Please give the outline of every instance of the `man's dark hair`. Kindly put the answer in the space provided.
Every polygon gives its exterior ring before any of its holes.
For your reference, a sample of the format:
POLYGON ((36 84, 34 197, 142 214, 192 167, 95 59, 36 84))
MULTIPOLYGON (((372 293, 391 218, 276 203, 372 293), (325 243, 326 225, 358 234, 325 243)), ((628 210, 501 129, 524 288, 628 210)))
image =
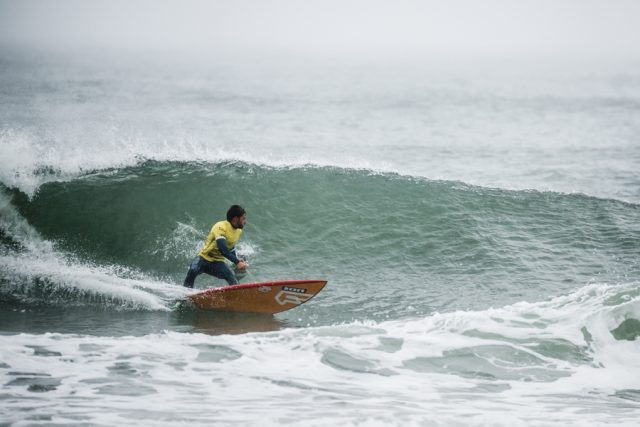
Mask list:
POLYGON ((231 222, 233 218, 243 216, 246 212, 241 206, 237 205, 232 205, 227 212, 226 216, 227 220, 227 221, 231 222))

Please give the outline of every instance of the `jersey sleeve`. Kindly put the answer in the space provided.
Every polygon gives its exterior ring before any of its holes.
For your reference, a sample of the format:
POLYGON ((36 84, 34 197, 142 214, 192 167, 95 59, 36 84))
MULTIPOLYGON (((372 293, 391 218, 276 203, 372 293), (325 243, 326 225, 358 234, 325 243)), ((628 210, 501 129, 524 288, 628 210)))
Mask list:
POLYGON ((220 239, 227 239, 227 231, 223 224, 219 223, 213 226, 213 236, 215 241, 217 241, 220 239))

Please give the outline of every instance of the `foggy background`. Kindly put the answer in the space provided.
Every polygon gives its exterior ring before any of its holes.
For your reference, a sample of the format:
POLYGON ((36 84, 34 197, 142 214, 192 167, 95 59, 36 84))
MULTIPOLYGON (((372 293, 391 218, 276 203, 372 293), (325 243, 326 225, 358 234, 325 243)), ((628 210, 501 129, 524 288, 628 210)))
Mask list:
POLYGON ((278 0, 271 1, 251 0, 195 0, 181 1, 136 0, 95 1, 77 0, 0 0, 0 46, 7 48, 101 49, 227 53, 232 54, 270 53, 299 54, 319 56, 340 55, 363 57, 450 55, 456 56, 541 55, 582 58, 635 59, 640 58, 640 2, 633 0, 540 0, 512 1, 508 0, 398 1, 361 0, 353 1, 332 0, 314 1, 278 0))
POLYGON ((637 182, 640 80, 640 0, 452 0, 442 1, 320 0, 55 0, 0 0, 0 179, 32 195, 44 180, 133 164, 140 159, 219 162, 231 159, 276 166, 309 164, 368 169, 499 188, 575 192, 634 201, 640 200, 637 182))

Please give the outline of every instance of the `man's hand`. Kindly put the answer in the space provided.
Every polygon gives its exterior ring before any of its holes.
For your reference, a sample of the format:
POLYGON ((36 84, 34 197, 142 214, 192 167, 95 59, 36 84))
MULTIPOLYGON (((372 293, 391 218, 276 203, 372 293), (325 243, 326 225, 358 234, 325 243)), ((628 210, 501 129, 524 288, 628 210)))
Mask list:
POLYGON ((242 259, 236 264, 237 269, 241 270, 245 270, 247 266, 246 261, 242 259))

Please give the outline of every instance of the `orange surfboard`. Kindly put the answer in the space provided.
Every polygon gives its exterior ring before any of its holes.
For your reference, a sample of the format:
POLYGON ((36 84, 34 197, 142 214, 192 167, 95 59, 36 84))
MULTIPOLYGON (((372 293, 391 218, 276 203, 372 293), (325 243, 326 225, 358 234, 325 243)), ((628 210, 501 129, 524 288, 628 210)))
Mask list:
POLYGON ((219 288, 212 288, 189 296, 190 300, 199 308, 203 310, 210 310, 236 312, 267 313, 273 314, 294 308, 308 301, 323 289, 328 281, 314 280, 265 282, 233 285, 219 288))

